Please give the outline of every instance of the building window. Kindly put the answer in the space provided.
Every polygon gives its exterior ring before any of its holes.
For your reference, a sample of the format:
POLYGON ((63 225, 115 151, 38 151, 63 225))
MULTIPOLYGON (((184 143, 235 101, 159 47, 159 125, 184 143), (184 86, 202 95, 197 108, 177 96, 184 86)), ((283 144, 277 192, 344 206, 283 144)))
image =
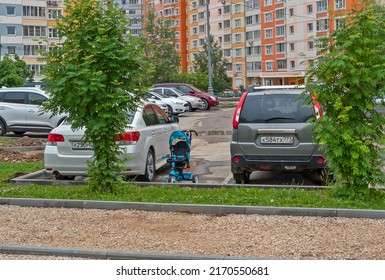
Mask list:
POLYGON ((286 13, 285 9, 278 9, 280 10, 276 10, 276 18, 274 19, 279 20, 285 19, 285 13, 286 13))
POLYGON ((276 52, 278 53, 282 53, 286 52, 286 43, 277 43, 276 46, 276 52))
POLYGON ((192 17, 192 22, 197 22, 197 14, 193 14, 192 17))
POLYGON ((317 1, 317 12, 326 12, 327 10, 328 5, 328 1, 327 0, 323 0, 321 1, 317 1))
POLYGON ((197 27, 193 27, 195 28, 192 28, 192 34, 195 35, 197 34, 197 27))
POLYGON ((241 57, 242 55, 242 49, 241 48, 237 48, 236 50, 235 48, 235 57, 241 57))
POLYGON ((49 9, 48 12, 48 18, 51 19, 58 19, 61 15, 61 10, 59 10, 49 9))
POLYGON ((346 5, 345 0, 335 0, 335 10, 345 9, 346 7, 346 5))
POLYGON ((335 21, 335 29, 341 29, 345 27, 345 18, 336 18, 335 21))
POLYGON ((262 70, 262 65, 261 61, 257 61, 255 62, 248 62, 247 65, 247 70, 250 71, 256 71, 260 70, 258 71, 262 70))
POLYGON ((277 66, 278 70, 286 70, 287 68, 287 60, 285 59, 281 60, 277 60, 277 66))
POLYGON ((307 5, 307 14, 312 14, 313 12, 313 5, 311 4, 309 5, 307 5))
POLYGON ((310 51, 314 49, 314 42, 312 41, 308 41, 307 44, 307 49, 310 51))
POLYGON ((199 12, 198 15, 198 19, 200 20, 205 19, 205 12, 199 12))
POLYGON ((273 13, 266 13, 265 16, 265 22, 272 22, 273 19, 272 14, 273 13))
POLYGON ((218 16, 222 15, 222 9, 220 9, 222 8, 218 9, 218 16))
POLYGON ((7 26, 7 35, 16 35, 16 27, 14 26, 7 26))
POLYGON ((235 27, 241 27, 241 19, 236 19, 235 22, 235 27))
POLYGON ((276 36, 284 36, 285 34, 285 26, 277 26, 276 29, 276 36))
POLYGON ((204 45, 205 41, 206 40, 202 38, 200 39, 199 40, 199 45, 202 46, 204 45))
POLYGON ((323 31, 327 30, 328 26, 328 19, 320 19, 322 20, 317 20, 316 25, 316 30, 319 31, 323 31))
POLYGON ((294 26, 292 25, 290 26, 289 27, 289 34, 294 34, 294 26))
POLYGON ((16 52, 16 47, 14 46, 8 46, 7 49, 8 54, 15 54, 16 52))
POLYGON ((273 69, 273 62, 269 61, 265 63, 266 67, 266 71, 272 71, 273 69))
POLYGON ((225 20, 224 23, 224 28, 231 28, 231 21, 229 20, 225 20))
POLYGON ((271 6, 272 4, 272 0, 264 0, 264 6, 271 6))
POLYGON ((229 49, 224 49, 223 52, 223 54, 225 58, 231 58, 231 51, 233 50, 229 49))
POLYGON ((206 27, 205 29, 206 25, 199 25, 198 29, 199 27, 199 33, 205 33, 206 27))
POLYGON ((290 43, 289 45, 289 49, 290 51, 294 51, 295 49, 295 44, 294 43, 290 43))
POLYGON ((242 72, 242 64, 235 64, 235 65, 236 70, 234 71, 238 72, 242 72))
POLYGON ((226 67, 226 71, 232 71, 232 64, 230 63, 228 63, 224 66, 226 67))
POLYGON ((225 34, 224 37, 224 43, 231 43, 231 34, 225 34))
POLYGON ((273 45, 267 45, 265 48, 265 54, 268 55, 272 55, 273 53, 273 45))
POLYGON ((193 40, 192 43, 192 48, 197 48, 198 46, 198 41, 197 40, 193 40))
POLYGON ((218 25, 218 29, 222 29, 222 22, 219 22, 218 25))
POLYGON ((313 32, 313 23, 308 23, 307 26, 307 32, 313 32))
POLYGON ((226 5, 228 6, 224 6, 224 14, 228 14, 231 13, 231 5, 226 5))
POLYGON ((59 31, 55 28, 50 28, 52 27, 48 28, 48 37, 51 38, 57 38, 59 37, 58 32, 59 31))
POLYGON ((24 56, 39 56, 40 54, 41 53, 46 52, 47 48, 46 46, 38 45, 24 45, 24 56))
POLYGON ((44 67, 44 65, 38 64, 31 64, 33 65, 28 65, 29 70, 34 73, 35 76, 38 76, 43 69, 44 67))
POLYGON ((15 7, 13 6, 7 6, 6 8, 6 12, 7 16, 14 16, 15 14, 15 7))
POLYGON ((241 42, 242 40, 242 34, 238 33, 239 34, 235 34, 235 42, 241 42))
POLYGON ((268 39, 273 37, 273 33, 272 29, 266 29, 265 32, 265 38, 268 39))
POLYGON ((291 8, 289 10, 289 17, 293 17, 294 15, 294 10, 295 9, 291 8))
POLYGON ((240 13, 241 11, 241 5, 240 4, 236 4, 234 5, 235 11, 235 13, 240 13))
POLYGON ((293 69, 295 68, 295 62, 296 61, 292 60, 290 62, 290 68, 293 69))
POLYGON ((46 7, 28 6, 23 6, 23 16, 30 17, 46 17, 45 8, 46 7))

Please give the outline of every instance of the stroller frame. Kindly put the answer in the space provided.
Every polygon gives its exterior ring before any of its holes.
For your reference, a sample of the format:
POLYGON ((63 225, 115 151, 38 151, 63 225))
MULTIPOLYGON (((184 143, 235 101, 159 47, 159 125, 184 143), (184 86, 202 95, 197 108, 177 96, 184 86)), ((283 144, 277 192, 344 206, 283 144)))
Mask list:
POLYGON ((194 183, 198 183, 199 179, 198 175, 193 173, 189 171, 190 165, 190 155, 192 136, 193 132, 197 136, 197 132, 194 130, 178 130, 173 132, 170 136, 169 141, 169 145, 170 153, 163 158, 167 158, 167 162, 170 163, 171 169, 167 178, 163 179, 171 183, 176 183, 180 181, 190 181, 190 180, 194 183))

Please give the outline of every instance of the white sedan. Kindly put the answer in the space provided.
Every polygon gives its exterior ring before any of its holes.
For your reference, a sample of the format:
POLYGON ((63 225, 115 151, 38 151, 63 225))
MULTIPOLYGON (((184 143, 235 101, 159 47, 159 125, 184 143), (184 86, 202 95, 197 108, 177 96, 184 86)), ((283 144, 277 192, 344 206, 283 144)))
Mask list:
MULTIPOLYGON (((147 102, 139 107, 136 112, 131 115, 128 121, 128 127, 124 135, 119 138, 119 144, 123 152, 123 157, 126 158, 124 169, 124 175, 138 175, 145 181, 153 181, 155 177, 155 171, 166 165, 167 161, 163 156, 169 153, 169 138, 173 131, 179 130, 178 117, 173 117, 169 118, 159 106, 151 102, 147 102)), ((44 153, 44 162, 45 170, 48 175, 53 174, 58 179, 73 179, 77 176, 87 176, 87 163, 93 155, 92 146, 88 143, 84 143, 84 130, 72 130, 70 124, 65 121, 59 126, 51 131, 48 137, 44 153)))
POLYGON ((155 99, 160 100, 167 104, 168 106, 170 116, 171 115, 178 115, 185 112, 189 110, 189 107, 188 102, 185 101, 174 97, 169 97, 163 94, 156 92, 152 91, 148 91, 150 92, 147 92, 147 98, 155 99))
POLYGON ((181 99, 187 101, 189 105, 189 111, 195 111, 203 106, 204 106, 204 102, 201 98, 185 94, 185 93, 181 91, 176 88, 168 87, 156 87, 149 90, 161 93, 169 97, 173 97, 181 99))

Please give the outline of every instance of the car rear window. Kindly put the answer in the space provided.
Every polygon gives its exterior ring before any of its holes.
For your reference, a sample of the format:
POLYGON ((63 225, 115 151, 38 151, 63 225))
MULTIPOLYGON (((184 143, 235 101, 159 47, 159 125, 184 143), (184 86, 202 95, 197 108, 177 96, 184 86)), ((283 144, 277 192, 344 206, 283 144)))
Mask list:
POLYGON ((268 94, 256 95, 248 94, 241 112, 240 123, 292 123, 305 122, 315 114, 314 107, 310 104, 305 104, 306 97, 300 96, 300 94, 268 94))

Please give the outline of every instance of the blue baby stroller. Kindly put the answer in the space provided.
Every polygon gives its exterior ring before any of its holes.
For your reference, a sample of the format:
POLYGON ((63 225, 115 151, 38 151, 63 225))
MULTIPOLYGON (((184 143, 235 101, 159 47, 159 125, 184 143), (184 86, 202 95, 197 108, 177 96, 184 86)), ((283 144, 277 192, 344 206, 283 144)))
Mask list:
POLYGON ((169 139, 169 147, 171 153, 164 157, 167 158, 167 162, 170 163, 171 169, 167 181, 172 183, 176 183, 180 181, 190 180, 194 183, 198 183, 199 179, 198 175, 193 173, 189 171, 190 165, 190 155, 192 136, 192 132, 197 136, 197 132, 193 130, 177 130, 172 133, 169 139))

